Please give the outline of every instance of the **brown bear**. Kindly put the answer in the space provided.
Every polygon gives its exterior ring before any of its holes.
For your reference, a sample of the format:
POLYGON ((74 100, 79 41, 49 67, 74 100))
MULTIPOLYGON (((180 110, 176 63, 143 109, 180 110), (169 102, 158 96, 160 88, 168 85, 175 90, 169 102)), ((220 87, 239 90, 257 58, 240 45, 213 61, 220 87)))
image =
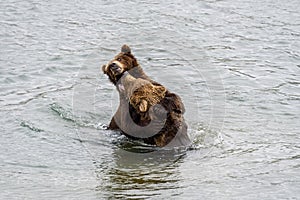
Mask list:
POLYGON ((107 64, 102 67, 103 72, 107 75, 110 81, 116 86, 119 93, 119 106, 110 123, 107 129, 114 130, 119 130, 129 138, 141 140, 147 144, 159 147, 171 147, 188 146, 191 142, 187 133, 187 125, 183 116, 185 109, 182 101, 179 96, 169 91, 162 85, 154 81, 147 76, 131 52, 131 50, 127 45, 123 45, 119 54, 107 64))

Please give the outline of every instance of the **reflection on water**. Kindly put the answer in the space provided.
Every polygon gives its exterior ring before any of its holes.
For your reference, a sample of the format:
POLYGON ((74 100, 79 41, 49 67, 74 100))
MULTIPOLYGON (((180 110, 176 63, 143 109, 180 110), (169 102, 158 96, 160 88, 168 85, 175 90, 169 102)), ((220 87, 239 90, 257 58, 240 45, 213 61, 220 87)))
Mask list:
POLYGON ((107 197, 120 199, 127 198, 147 198, 151 197, 154 198, 161 195, 161 189, 173 195, 179 192, 178 189, 179 185, 178 183, 182 178, 177 168, 179 164, 184 158, 184 154, 182 153, 166 151, 158 151, 151 153, 133 153, 116 148, 112 155, 113 157, 113 162, 110 166, 104 173, 99 175, 99 179, 101 180, 101 184, 97 188, 98 191, 107 193, 107 197))
POLYGON ((299 195, 299 146, 300 142, 299 95, 300 26, 299 22, 300 8, 298 0, 278 1, 248 1, 244 0, 232 1, 179 1, 142 2, 138 1, 85 1, 73 3, 66 1, 21 1, 11 0, 0 2, 0 114, 1 118, 0 133, 0 199, 40 199, 41 195, 46 199, 105 199, 110 198, 165 199, 297 199, 299 195), (104 130, 118 104, 117 92, 100 70, 100 66, 112 58, 124 43, 129 44, 147 74, 181 96, 186 108, 186 118, 193 144, 187 151, 154 151, 140 144, 131 143, 118 134, 104 130))

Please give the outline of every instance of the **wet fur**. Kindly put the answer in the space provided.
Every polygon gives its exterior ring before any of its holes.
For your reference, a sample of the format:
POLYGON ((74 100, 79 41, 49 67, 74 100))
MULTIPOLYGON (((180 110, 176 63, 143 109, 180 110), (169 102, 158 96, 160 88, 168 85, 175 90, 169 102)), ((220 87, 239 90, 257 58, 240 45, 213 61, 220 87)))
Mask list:
MULTIPOLYGON (((170 143, 177 134, 185 140, 189 141, 187 133, 187 126, 183 116, 185 109, 182 101, 179 96, 169 91, 162 85, 150 79, 144 72, 131 52, 130 48, 126 44, 122 48, 120 53, 110 62, 102 67, 103 72, 108 76, 110 80, 115 86, 125 72, 127 72, 138 81, 144 80, 148 82, 133 92, 133 94, 129 99, 126 95, 119 91, 120 102, 119 106, 108 127, 108 129, 115 130, 121 130, 123 134, 133 139, 140 139, 148 144, 163 147, 170 143), (131 119, 139 126, 145 126, 150 123, 151 119, 159 118, 162 113, 166 113, 166 119, 160 123, 164 123, 161 130, 153 136, 146 138, 133 137, 130 133, 130 123, 131 119), (140 105, 143 100, 147 101, 148 106, 144 111, 144 108, 140 109, 140 105), (154 108, 150 112, 148 108, 158 103, 164 109, 154 108), (116 60, 122 69, 116 70, 112 69, 116 60), (127 114, 129 106, 129 115, 127 114)), ((188 143, 187 141, 182 143, 188 143)))

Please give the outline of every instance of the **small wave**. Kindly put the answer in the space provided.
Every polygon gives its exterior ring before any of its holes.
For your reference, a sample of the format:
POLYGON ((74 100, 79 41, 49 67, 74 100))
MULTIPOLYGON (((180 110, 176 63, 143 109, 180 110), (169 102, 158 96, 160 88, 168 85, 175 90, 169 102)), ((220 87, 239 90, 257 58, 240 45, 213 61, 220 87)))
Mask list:
POLYGON ((20 126, 25 127, 35 132, 42 132, 45 130, 43 130, 39 128, 38 128, 30 122, 26 121, 22 121, 20 124, 20 126))
POLYGON ((122 150, 132 153, 137 153, 142 154, 146 153, 165 154, 171 154, 178 155, 185 154, 189 149, 190 151, 191 146, 170 147, 159 147, 152 145, 147 144, 142 141, 143 140, 134 140, 127 137, 118 132, 113 131, 108 137, 112 138, 111 143, 116 147, 117 147, 122 150))
POLYGON ((52 103, 51 105, 50 103, 50 109, 60 116, 63 119, 67 121, 69 121, 81 127, 87 127, 100 130, 105 130, 106 125, 105 125, 101 123, 96 124, 87 119, 83 119, 82 117, 78 117, 73 114, 71 110, 65 108, 56 103, 52 103))
POLYGON ((114 137, 112 141, 113 144, 119 148, 129 152, 136 153, 148 153, 153 152, 158 150, 158 148, 154 146, 146 144, 141 141, 137 140, 132 140, 123 135, 119 135, 118 137, 114 137))

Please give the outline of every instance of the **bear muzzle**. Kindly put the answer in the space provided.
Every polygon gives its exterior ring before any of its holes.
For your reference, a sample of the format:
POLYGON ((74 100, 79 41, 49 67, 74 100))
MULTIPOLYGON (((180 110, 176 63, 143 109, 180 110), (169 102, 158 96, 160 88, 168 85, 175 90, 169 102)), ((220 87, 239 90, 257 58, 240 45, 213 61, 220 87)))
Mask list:
POLYGON ((110 70, 112 74, 116 75, 114 76, 120 75, 122 74, 124 70, 123 69, 118 63, 112 62, 114 63, 109 64, 108 66, 108 70, 110 70))

